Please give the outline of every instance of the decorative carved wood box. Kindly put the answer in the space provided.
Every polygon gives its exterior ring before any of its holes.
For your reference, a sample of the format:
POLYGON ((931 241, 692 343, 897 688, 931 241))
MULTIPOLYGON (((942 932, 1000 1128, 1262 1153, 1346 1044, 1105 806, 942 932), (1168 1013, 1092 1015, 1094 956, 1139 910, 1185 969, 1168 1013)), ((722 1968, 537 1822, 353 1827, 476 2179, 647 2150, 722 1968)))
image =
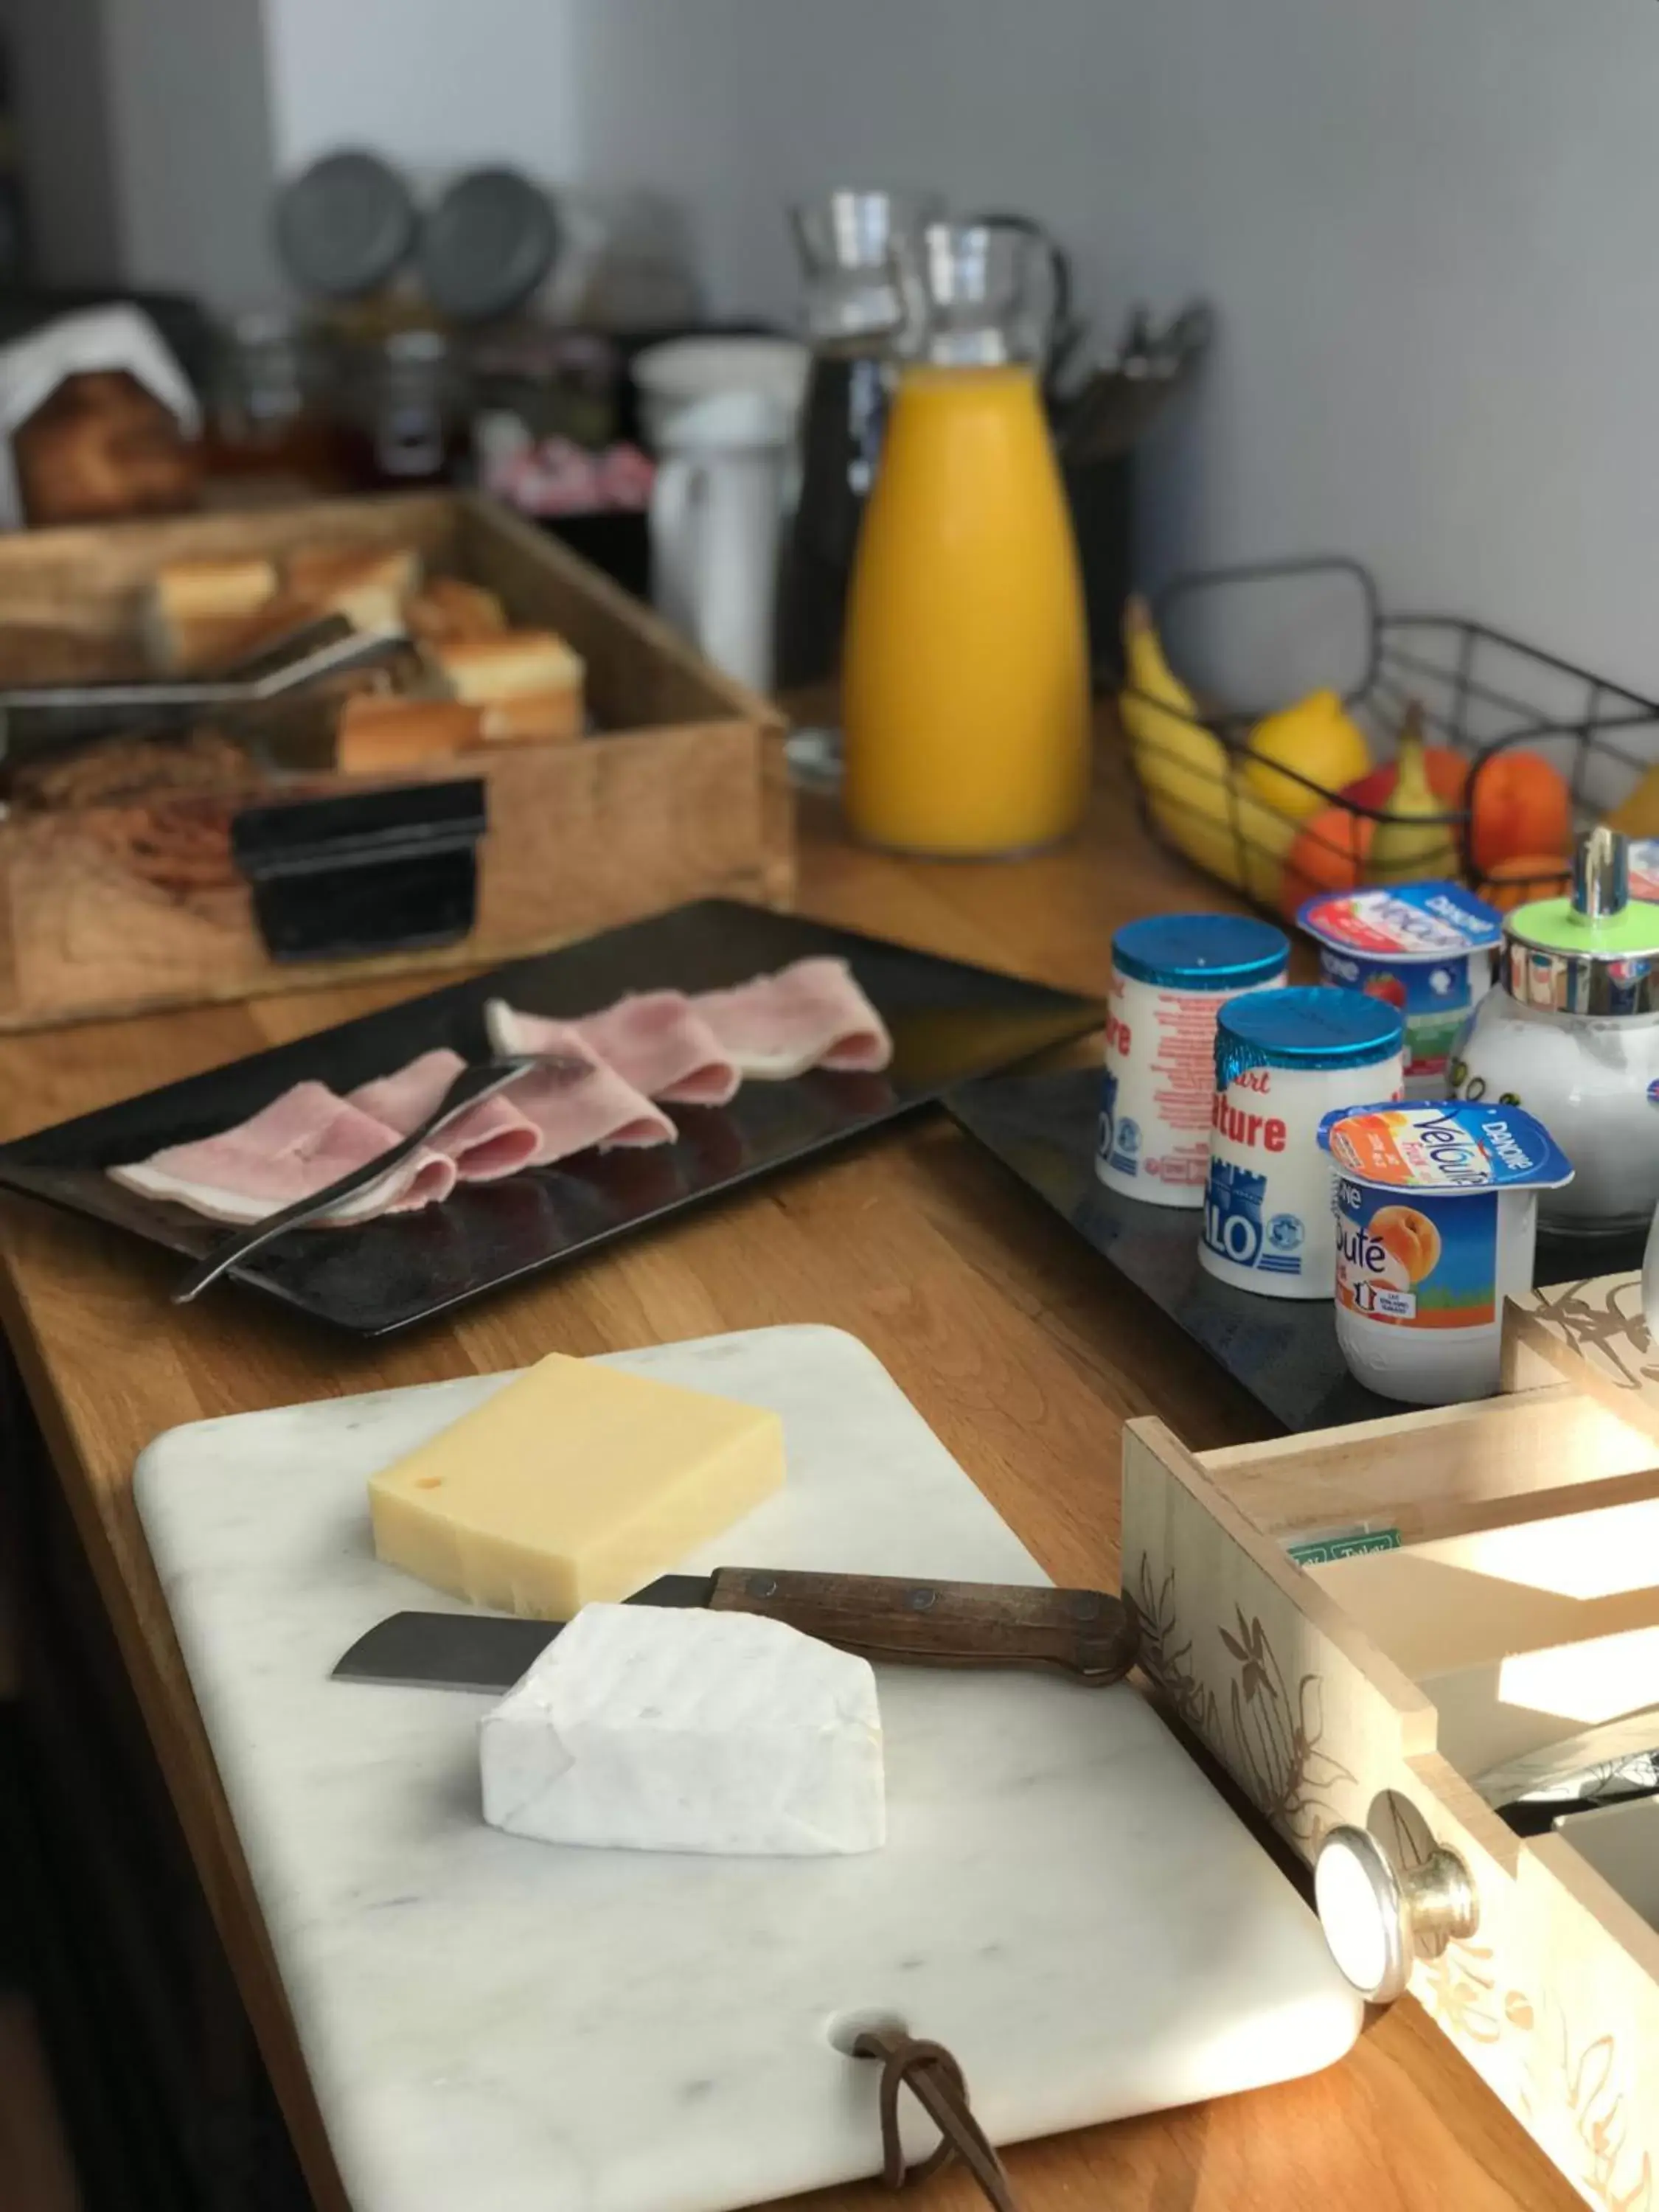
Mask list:
POLYGON ((1507 1397, 1194 1455, 1160 1422, 1135 1422, 1125 1436, 1122 1581, 1141 1618, 1144 1664, 1180 1715, 1297 1853, 1311 1863, 1329 1830, 1346 1824, 1367 1831, 1406 1892, 1437 1850, 1455 1851, 1467 1870, 1478 1918, 1462 1936, 1420 1932, 1406 1948, 1411 1990, 1588 2201, 1603 2212, 1659 2212, 1659 1798, 1571 1814, 1552 1832, 1522 1837, 1475 1785, 1516 1759, 1659 1701, 1659 1365, 1640 1319, 1639 1287, 1626 1281, 1540 1292, 1509 1323, 1507 1397))

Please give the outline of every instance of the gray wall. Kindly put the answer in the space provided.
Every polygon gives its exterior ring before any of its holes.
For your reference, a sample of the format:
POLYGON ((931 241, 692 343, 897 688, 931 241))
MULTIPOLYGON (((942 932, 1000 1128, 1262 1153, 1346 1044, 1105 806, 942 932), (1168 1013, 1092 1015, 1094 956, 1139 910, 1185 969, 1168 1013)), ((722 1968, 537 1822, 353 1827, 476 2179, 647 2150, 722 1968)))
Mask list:
POLYGON ((787 310, 793 289, 779 210, 792 191, 837 176, 933 179, 962 199, 1022 203, 1054 222, 1079 249, 1086 299, 1109 330, 1131 299, 1208 292, 1225 313, 1225 345, 1194 421, 1158 465, 1151 565, 1322 546, 1351 547, 1376 563, 1389 598, 1480 612, 1659 689, 1651 610, 1659 562, 1659 11, 1650 0, 1031 0, 1021 9, 987 0, 268 0, 277 146, 284 160, 353 136, 419 162, 500 155, 557 180, 641 179, 689 198, 718 304, 787 310))
POLYGON ((126 275, 135 283, 193 289, 222 304, 242 305, 270 297, 277 280, 266 234, 274 149, 260 0, 103 0, 106 59, 126 275))
POLYGON ((100 0, 3 0, 0 21, 13 60, 19 133, 29 185, 31 230, 39 275, 44 282, 65 284, 97 283, 110 279, 120 265, 122 249, 109 125, 100 0))
POLYGON ((269 297, 277 280, 266 239, 274 147, 259 0, 0 0, 0 16, 16 61, 20 118, 41 276, 50 283, 97 283, 120 277, 136 284, 190 290, 232 306, 269 297))

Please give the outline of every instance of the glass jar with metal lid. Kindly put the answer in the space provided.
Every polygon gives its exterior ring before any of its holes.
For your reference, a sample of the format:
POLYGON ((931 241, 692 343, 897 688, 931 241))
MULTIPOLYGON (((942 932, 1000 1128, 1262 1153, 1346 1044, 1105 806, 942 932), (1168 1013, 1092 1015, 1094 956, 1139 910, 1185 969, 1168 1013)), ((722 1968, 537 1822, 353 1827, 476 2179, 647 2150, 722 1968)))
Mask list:
POLYGON ((1540 1194, 1540 1227, 1560 1234, 1617 1235, 1647 1226, 1659 1204, 1659 1158, 1647 1087, 1659 1077, 1659 905, 1630 898, 1627 841, 1609 830, 1597 828, 1585 839, 1576 859, 1573 895, 1524 905, 1505 918, 1498 988, 1478 1007, 1454 1055, 1450 1075, 1460 1096, 1518 1103, 1540 1121, 1573 1159, 1577 1171, 1571 1185, 1540 1194))

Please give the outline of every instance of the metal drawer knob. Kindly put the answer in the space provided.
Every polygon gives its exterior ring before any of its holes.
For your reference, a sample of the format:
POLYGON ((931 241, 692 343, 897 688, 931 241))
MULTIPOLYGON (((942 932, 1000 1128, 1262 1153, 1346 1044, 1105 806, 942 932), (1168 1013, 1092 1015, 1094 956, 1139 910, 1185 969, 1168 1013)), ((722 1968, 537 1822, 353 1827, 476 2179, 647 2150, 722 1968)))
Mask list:
POLYGON ((1335 1963, 1350 1983, 1371 2002, 1390 2002, 1407 1986, 1414 1954, 1420 1948, 1432 1956, 1449 1940, 1469 1937, 1478 1926, 1479 1905, 1472 1880, 1462 1859, 1451 1850, 1437 1849, 1421 1864, 1407 1871, 1397 1869, 1376 1840, 1364 1829, 1346 1824, 1330 1830, 1321 1845, 1315 1866, 1315 1900, 1323 1931, 1335 1963))

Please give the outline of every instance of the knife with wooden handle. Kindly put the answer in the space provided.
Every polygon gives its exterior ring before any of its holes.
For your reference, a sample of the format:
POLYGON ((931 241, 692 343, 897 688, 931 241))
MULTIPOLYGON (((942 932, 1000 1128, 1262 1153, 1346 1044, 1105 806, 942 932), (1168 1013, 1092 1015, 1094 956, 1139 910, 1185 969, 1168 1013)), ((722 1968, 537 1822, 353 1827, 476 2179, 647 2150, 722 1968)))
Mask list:
MULTIPOLYGON (((1134 1616, 1119 1600, 1103 1592, 751 1568, 721 1568, 710 1576, 672 1575, 659 1578, 628 1599, 629 1603, 759 1613, 875 1662, 956 1668, 1012 1668, 1053 1673, 1092 1686, 1121 1680, 1134 1662, 1138 1639, 1134 1616)), ((472 1613, 443 1613, 409 1611, 387 1617, 356 1642, 331 1670, 337 1679, 498 1693, 509 1690, 564 1625, 472 1613)))

